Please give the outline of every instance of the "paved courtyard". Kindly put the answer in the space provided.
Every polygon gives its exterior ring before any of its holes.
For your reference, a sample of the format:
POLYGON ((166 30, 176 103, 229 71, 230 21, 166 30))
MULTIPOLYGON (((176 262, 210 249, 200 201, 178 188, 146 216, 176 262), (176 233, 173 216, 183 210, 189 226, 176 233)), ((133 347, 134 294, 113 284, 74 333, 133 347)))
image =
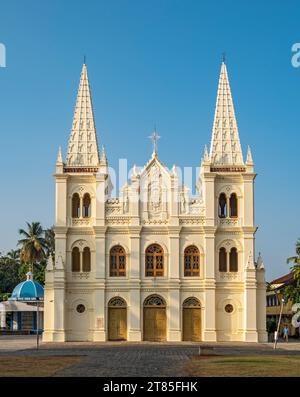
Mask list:
POLYGON ((98 343, 68 343, 60 344, 42 343, 38 352, 36 348, 36 338, 32 336, 0 336, 0 356, 11 356, 31 358, 35 357, 44 358, 52 356, 59 360, 61 356, 68 357, 73 356, 79 358, 76 362, 56 371, 53 376, 66 376, 70 377, 87 376, 145 376, 149 377, 162 376, 185 376, 185 369, 192 357, 199 354, 199 346, 201 354, 244 356, 251 355, 289 355, 300 356, 300 342, 279 343, 278 348, 274 353, 273 344, 211 343, 191 343, 187 342, 175 343, 149 343, 145 342, 139 343, 122 342, 98 343))

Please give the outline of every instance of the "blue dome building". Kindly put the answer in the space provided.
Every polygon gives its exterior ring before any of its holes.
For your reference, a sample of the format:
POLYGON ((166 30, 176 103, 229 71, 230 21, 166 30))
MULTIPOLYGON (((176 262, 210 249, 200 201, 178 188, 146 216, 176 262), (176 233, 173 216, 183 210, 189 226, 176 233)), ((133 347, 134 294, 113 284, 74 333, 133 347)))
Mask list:
POLYGON ((36 281, 34 281, 32 272, 26 273, 27 279, 19 284, 15 287, 9 300, 5 302, 0 302, 0 331, 2 334, 6 332, 21 333, 36 333, 38 328, 39 333, 41 333, 43 329, 43 316, 44 288, 36 281))
POLYGON ((44 299, 44 289, 38 282, 33 280, 33 276, 32 272, 29 272, 25 275, 27 276, 27 280, 20 283, 15 287, 9 300, 28 301, 38 301, 36 300, 43 301, 44 299))

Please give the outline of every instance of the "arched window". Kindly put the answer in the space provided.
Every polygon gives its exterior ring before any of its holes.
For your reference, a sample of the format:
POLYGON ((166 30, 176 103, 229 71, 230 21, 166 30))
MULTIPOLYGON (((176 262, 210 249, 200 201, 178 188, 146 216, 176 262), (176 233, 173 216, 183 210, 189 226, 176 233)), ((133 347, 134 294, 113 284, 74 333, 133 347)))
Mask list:
POLYGON ((72 251, 72 272, 80 272, 80 252, 78 247, 74 247, 72 251))
POLYGON ((193 246, 190 246, 185 249, 184 254, 184 276, 199 276, 200 272, 200 253, 197 247, 193 246))
POLYGON ((229 260, 230 264, 229 265, 230 272, 237 272, 238 270, 238 255, 237 250, 236 248, 232 248, 230 251, 229 260))
POLYGON ((232 193, 230 197, 230 217, 237 217, 238 215, 238 204, 237 195, 234 193, 232 193))
POLYGON ((110 276, 113 277, 119 277, 126 276, 126 254, 124 248, 121 246, 117 245, 117 246, 112 247, 110 251, 110 276))
POLYGON ((89 194, 87 193, 85 193, 83 197, 83 217, 85 218, 89 218, 91 215, 91 199, 89 194))
POLYGON ((226 195, 223 193, 221 193, 219 197, 219 217, 221 218, 225 218, 227 215, 227 202, 226 195))
POLYGON ((161 246, 157 244, 152 244, 146 249, 145 264, 145 275, 151 277, 163 276, 164 274, 164 256, 163 250, 161 246))
POLYGON ((83 272, 90 272, 91 270, 91 253, 89 248, 87 247, 85 247, 83 251, 83 257, 82 255, 83 260, 82 269, 83 272))
POLYGON ((227 270, 227 255, 226 250, 223 246, 219 251, 219 271, 222 272, 226 272, 227 270))
POLYGON ((80 198, 78 193, 74 193, 72 199, 72 217, 75 218, 79 218, 80 216, 80 198))

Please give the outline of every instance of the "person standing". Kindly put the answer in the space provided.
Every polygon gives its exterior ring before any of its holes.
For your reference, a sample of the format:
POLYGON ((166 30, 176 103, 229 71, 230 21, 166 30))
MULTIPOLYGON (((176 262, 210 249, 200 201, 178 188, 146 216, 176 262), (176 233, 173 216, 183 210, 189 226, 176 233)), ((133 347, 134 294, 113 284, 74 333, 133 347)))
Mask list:
POLYGON ((286 342, 288 342, 288 340, 289 330, 287 325, 285 325, 283 331, 283 337, 286 342))

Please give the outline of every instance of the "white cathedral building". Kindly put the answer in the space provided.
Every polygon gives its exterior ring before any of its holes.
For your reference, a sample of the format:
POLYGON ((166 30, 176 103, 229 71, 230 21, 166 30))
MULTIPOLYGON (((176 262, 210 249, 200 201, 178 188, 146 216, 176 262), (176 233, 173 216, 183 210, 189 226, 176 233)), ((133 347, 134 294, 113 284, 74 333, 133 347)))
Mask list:
POLYGON ((44 342, 125 340, 132 341, 230 341, 263 342, 267 340, 265 302, 265 272, 261 257, 255 262, 254 188, 255 173, 250 147, 244 162, 226 67, 223 61, 221 68, 210 150, 205 149, 200 169, 197 197, 189 197, 189 188, 180 183, 176 166, 169 170, 158 157, 155 138, 153 155, 141 171, 134 167, 130 182, 121 188, 119 197, 111 198, 112 185, 104 148, 99 156, 87 67, 83 65, 68 148, 67 158, 64 162, 60 149, 56 164, 55 258, 49 260, 46 268, 44 342))

